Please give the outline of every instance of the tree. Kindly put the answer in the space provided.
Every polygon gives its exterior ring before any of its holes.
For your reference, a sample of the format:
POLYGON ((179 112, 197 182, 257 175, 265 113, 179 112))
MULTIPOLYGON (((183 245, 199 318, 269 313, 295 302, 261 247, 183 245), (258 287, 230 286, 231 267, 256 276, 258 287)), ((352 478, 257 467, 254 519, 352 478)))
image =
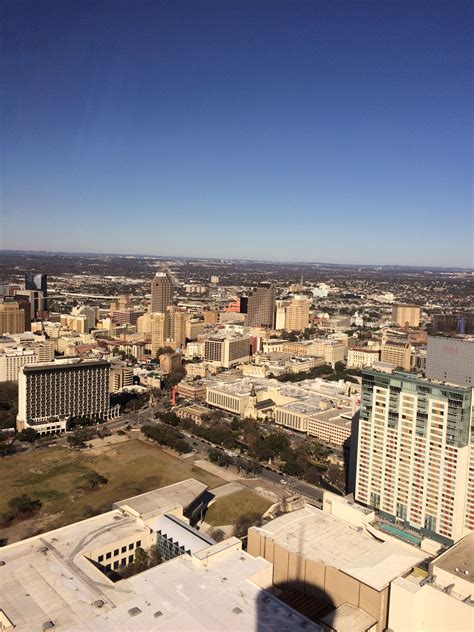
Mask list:
POLYGON ((247 536, 248 529, 252 526, 260 526, 261 522, 261 515, 257 513, 250 513, 239 516, 235 525, 235 536, 241 538, 247 536))
POLYGON ((68 443, 71 448, 81 449, 86 447, 85 438, 86 440, 86 434, 80 430, 76 430, 73 434, 68 436, 67 439, 68 443))
POLYGON ((1 440, 2 438, 0 437, 0 457, 10 456, 11 455, 15 454, 17 450, 15 444, 11 441, 7 441, 1 440))
POLYGON ((33 499, 26 494, 23 494, 18 496, 13 497, 8 503, 9 508, 16 514, 14 515, 23 514, 27 514, 35 512, 39 510, 42 506, 42 502, 38 499, 33 499))
POLYGON ((175 353, 174 352, 174 350, 172 347, 168 346, 162 346, 164 347, 159 347, 156 353, 156 359, 159 360, 160 355, 171 354, 175 353))
POLYGON ((17 409, 18 403, 18 386, 17 382, 8 381, 1 384, 0 393, 0 428, 14 428, 16 424, 17 409))
POLYGON ((99 486, 107 484, 108 479, 95 471, 90 471, 85 477, 83 488, 90 490, 96 490, 99 486))
POLYGON ((218 461, 218 465, 222 467, 226 467, 226 468, 230 465, 232 465, 233 461, 232 457, 223 452, 219 455, 218 461))
POLYGON ((208 454, 209 460, 213 463, 218 463, 221 452, 217 449, 212 447, 208 450, 208 454))
POLYGON ((216 528, 218 529, 213 529, 211 532, 211 536, 216 542, 220 542, 224 540, 225 538, 225 533, 222 529, 216 528))
POLYGON ((35 441, 38 437, 39 436, 37 432, 33 428, 29 427, 24 429, 20 432, 17 435, 17 439, 22 442, 27 442, 31 443, 35 441))

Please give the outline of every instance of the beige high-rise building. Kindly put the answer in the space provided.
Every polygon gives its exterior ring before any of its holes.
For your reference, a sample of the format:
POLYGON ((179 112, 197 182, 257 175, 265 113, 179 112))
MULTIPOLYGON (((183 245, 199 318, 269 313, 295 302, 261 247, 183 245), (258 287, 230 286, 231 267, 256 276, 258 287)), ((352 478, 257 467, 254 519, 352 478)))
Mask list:
POLYGON ((191 316, 186 312, 181 310, 173 309, 173 339, 175 347, 179 347, 185 345, 187 335, 186 331, 188 322, 191 316))
POLYGON ((151 335, 152 331, 152 313, 145 313, 137 319, 137 333, 143 334, 143 335, 147 336, 151 335))
POLYGON ((5 301, 0 303, 0 335, 23 333, 25 330, 25 313, 24 309, 21 309, 18 303, 14 301, 5 301))
POLYGON ((420 323, 420 313, 421 309, 420 306, 412 304, 396 304, 392 306, 392 321, 397 323, 400 327, 418 327, 420 323))
POLYGON ((292 331, 301 331, 309 326, 309 314, 311 302, 304 296, 295 296, 286 309, 285 329, 292 331))
POLYGON ((109 388, 110 392, 116 392, 122 389, 133 385, 133 368, 122 362, 113 362, 110 367, 109 380, 109 388))
POLYGON ((387 340, 387 342, 382 345, 381 354, 381 361, 391 363, 395 365, 395 367, 400 367, 408 371, 411 369, 411 344, 408 342, 393 340, 387 340))
POLYGON ((275 321, 274 330, 284 330, 286 327, 286 315, 287 307, 289 306, 290 302, 286 300, 275 300, 275 321))
POLYGON ((151 345, 151 353, 154 358, 159 348, 166 346, 167 339, 168 319, 169 317, 167 312, 150 313, 151 345))
POLYGON ((159 312, 164 312, 168 307, 173 305, 174 285, 171 276, 168 271, 163 271, 161 272, 157 272, 151 283, 151 297, 150 312, 154 313, 159 312))

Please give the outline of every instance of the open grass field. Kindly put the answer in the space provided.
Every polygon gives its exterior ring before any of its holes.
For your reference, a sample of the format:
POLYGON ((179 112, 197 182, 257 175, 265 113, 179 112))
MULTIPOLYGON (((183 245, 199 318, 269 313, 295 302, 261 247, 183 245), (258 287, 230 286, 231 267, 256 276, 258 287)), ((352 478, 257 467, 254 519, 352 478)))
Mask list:
POLYGON ((243 490, 218 498, 212 505, 207 512, 204 521, 213 526, 230 525, 235 524, 240 516, 257 512, 260 516, 271 506, 272 502, 250 491, 243 490))
POLYGON ((25 521, 17 522, 5 529, 0 529, 0 538, 8 537, 11 542, 39 531, 58 527, 90 516, 94 512, 110 510, 113 502, 188 478, 194 478, 213 488, 227 482, 194 465, 191 459, 181 459, 165 452, 156 446, 136 439, 98 448, 72 451, 64 447, 44 448, 0 460, 0 479, 2 483, 2 493, 0 497, 0 513, 8 512, 8 500, 23 493, 42 501, 42 508, 36 516, 25 521), (93 491, 81 490, 86 475, 94 470, 107 478, 108 483, 93 491))

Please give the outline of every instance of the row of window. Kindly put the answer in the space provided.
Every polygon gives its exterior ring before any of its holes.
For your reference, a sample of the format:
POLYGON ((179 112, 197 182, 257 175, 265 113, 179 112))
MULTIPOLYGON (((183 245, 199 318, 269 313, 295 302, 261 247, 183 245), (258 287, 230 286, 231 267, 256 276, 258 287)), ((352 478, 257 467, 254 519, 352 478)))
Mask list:
MULTIPOLYGON (((132 550, 136 547, 137 548, 141 547, 141 540, 139 540, 135 543, 131 543, 120 548, 115 549, 113 552, 107 552, 104 556, 104 554, 98 556, 97 561, 101 564, 104 560, 108 560, 119 555, 127 552, 132 550)), ((132 560, 133 562, 133 556, 131 556, 132 560)))

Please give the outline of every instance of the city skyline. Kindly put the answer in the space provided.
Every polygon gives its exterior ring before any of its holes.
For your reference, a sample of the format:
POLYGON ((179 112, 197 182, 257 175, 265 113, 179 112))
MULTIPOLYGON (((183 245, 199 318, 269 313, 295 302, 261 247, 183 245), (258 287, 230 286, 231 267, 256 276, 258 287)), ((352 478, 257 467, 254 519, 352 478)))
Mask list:
POLYGON ((472 140, 471 46, 469 36, 472 8, 467 2, 399 3, 254 3, 136 3, 132 12, 130 3, 60 2, 49 0, 40 4, 7 3, 4 10, 3 139, 2 248, 79 252, 118 252, 128 254, 289 261, 324 261, 348 264, 472 267, 472 140))

